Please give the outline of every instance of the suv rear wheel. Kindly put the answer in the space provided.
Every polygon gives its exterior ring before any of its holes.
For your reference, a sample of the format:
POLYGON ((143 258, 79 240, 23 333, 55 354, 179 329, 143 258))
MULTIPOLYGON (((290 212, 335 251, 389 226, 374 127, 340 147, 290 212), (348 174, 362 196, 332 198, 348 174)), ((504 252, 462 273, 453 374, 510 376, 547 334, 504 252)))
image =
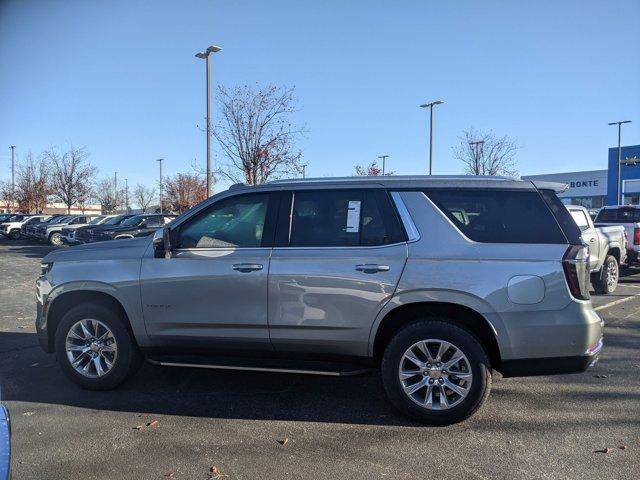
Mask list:
POLYGON ((123 320, 113 310, 101 305, 82 304, 68 311, 62 318, 55 335, 55 352, 57 360, 65 374, 72 380, 84 388, 92 390, 106 390, 114 388, 123 382, 139 366, 141 355, 132 337, 123 320))
POLYGON ((475 336, 462 328, 442 320, 422 320, 404 327, 393 336, 385 350, 381 366, 383 383, 388 396, 393 404, 404 414, 424 423, 434 425, 446 425, 462 421, 476 412, 484 402, 489 394, 491 383, 491 369, 488 357, 484 349, 475 336))
POLYGON ((13 240, 17 240, 19 239, 21 235, 21 231, 18 229, 13 229, 9 234, 9 238, 13 240))

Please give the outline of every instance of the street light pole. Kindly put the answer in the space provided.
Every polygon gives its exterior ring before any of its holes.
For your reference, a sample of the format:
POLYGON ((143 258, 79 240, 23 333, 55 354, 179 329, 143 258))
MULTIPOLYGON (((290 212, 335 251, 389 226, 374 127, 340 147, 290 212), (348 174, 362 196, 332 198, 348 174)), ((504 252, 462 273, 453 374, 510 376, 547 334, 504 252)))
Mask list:
POLYGON ((382 159, 382 174, 384 177, 385 173, 385 169, 386 159, 387 158, 391 155, 386 154, 384 155, 378 156, 379 159, 382 159))
POLYGON ((125 178, 125 209, 127 214, 129 214, 129 206, 128 187, 128 180, 129 179, 125 178))
POLYGON ((15 204, 15 155, 14 157, 15 151, 15 145, 11 145, 10 147, 11 151, 11 180, 12 184, 11 189, 11 197, 12 195, 11 202, 13 207, 15 207, 14 202, 15 204))
POLYGON ((420 105, 421 108, 430 108, 430 117, 429 150, 429 175, 432 175, 432 171, 433 139, 433 106, 438 105, 445 103, 442 101, 439 100, 420 105))
POLYGON ((621 175, 621 128, 622 124, 631 123, 631 120, 627 120, 623 121, 613 122, 608 123, 609 126, 618 125, 618 148, 617 171, 617 201, 618 205, 622 204, 622 197, 621 186, 622 184, 621 175))
POLYGON ((162 162, 165 160, 162 158, 155 160, 160 163, 159 164, 159 194, 160 214, 164 213, 163 212, 163 206, 162 202, 163 198, 162 193, 162 162))
POLYGON ((115 212, 113 213, 117 213, 118 207, 118 199, 117 180, 117 172, 118 171, 114 172, 114 198, 115 212))
POLYGON ((302 171, 302 175, 304 180, 306 177, 306 166, 308 165, 304 164, 302 166, 301 164, 302 171))
POLYGON ((222 50, 219 46, 212 45, 202 52, 198 52, 195 56, 201 59, 205 59, 206 77, 206 138, 207 136, 206 145, 206 154, 207 158, 206 171, 206 185, 207 197, 211 196, 211 133, 210 100, 210 62, 209 57, 211 53, 216 53, 222 50))

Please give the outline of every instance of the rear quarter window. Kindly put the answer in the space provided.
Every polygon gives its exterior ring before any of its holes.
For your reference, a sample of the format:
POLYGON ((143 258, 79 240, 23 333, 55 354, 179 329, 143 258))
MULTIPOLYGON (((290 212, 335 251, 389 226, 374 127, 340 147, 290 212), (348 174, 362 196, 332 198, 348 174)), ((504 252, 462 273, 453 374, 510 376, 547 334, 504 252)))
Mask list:
MULTIPOLYGON (((546 244, 566 244, 567 240, 551 210, 537 191, 470 189, 433 189, 423 191, 428 197, 464 235, 473 241, 487 243, 523 243, 546 244)), ((575 223, 563 205, 564 212, 576 229, 575 223)))
POLYGON ((640 222, 640 209, 632 208, 626 208, 605 208, 600 210, 596 218, 595 222, 612 223, 633 223, 640 222))

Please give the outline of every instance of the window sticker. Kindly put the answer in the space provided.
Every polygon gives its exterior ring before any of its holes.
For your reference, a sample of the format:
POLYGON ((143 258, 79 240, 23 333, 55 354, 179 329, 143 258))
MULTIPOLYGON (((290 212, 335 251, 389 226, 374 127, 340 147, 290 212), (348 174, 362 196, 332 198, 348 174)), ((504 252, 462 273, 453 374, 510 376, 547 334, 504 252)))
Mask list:
POLYGON ((349 201, 348 204, 347 223, 346 228, 346 232, 355 233, 359 232, 360 218, 361 205, 361 201, 349 201))

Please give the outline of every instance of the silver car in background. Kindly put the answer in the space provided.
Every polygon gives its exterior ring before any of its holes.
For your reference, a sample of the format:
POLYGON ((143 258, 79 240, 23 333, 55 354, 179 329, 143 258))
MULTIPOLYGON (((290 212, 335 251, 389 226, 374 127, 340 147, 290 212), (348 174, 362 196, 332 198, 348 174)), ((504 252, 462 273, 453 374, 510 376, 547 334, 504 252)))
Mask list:
POLYGON ((42 275, 37 281, 37 334, 44 349, 55 354, 64 374, 87 389, 114 389, 136 370, 142 357, 158 365, 339 375, 358 374, 364 367, 379 368, 388 398, 401 412, 428 424, 448 424, 463 420, 479 409, 489 394, 493 370, 507 376, 542 375, 583 371, 597 360, 602 345, 603 323, 590 305, 588 260, 578 227, 553 190, 561 185, 479 177, 404 177, 400 176, 279 181, 253 187, 235 186, 193 207, 151 237, 86 245, 50 253, 42 261, 42 275))

